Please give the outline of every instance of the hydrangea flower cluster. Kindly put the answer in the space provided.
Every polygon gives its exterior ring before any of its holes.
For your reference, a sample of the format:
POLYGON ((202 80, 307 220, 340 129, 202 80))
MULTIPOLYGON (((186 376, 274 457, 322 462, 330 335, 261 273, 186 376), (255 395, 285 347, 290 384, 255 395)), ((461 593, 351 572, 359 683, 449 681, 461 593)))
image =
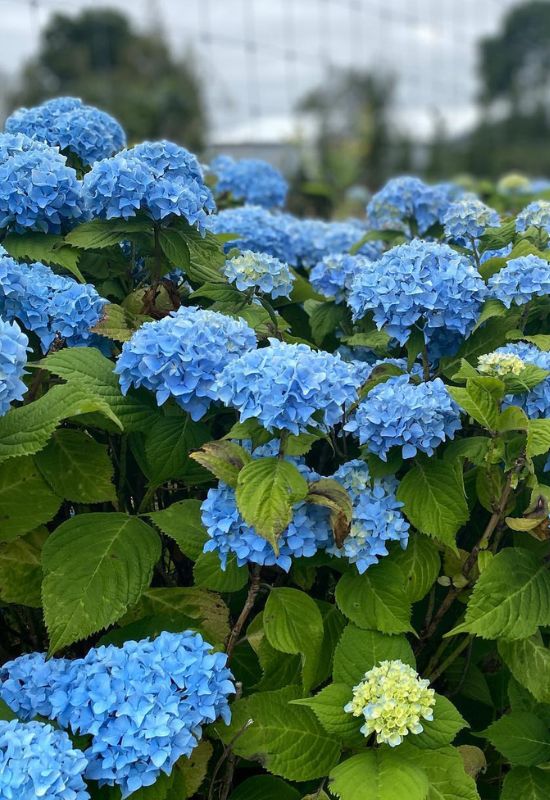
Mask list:
POLYGON ((203 232, 205 228, 207 216, 215 210, 215 204, 209 188, 205 185, 200 165, 196 157, 184 148, 167 141, 145 142, 133 148, 121 152, 111 158, 96 162, 83 181, 83 193, 86 209, 90 217, 106 219, 134 217, 138 211, 144 211, 157 221, 173 216, 184 217, 190 225, 195 225, 203 232))
POLYGON ((409 375, 399 375, 375 386, 360 403, 345 426, 345 430, 355 433, 360 442, 386 462, 391 447, 400 447, 404 459, 413 458, 419 451, 431 456, 439 445, 447 439, 452 439, 461 426, 459 409, 449 394, 443 382, 439 378, 420 384, 411 384, 409 375))
POLYGON ((518 375, 525 369, 525 362, 517 355, 510 353, 495 352, 479 356, 478 361, 478 372, 495 376, 518 375))
POLYGON ((296 435, 309 425, 315 427, 331 427, 341 419, 345 405, 355 401, 360 380, 353 366, 343 361, 339 355, 313 350, 306 344, 289 344, 269 338, 269 347, 247 352, 239 358, 229 363, 219 375, 213 387, 213 394, 226 405, 239 409, 241 422, 254 417, 269 431, 285 429, 296 435))
POLYGON ((450 205, 443 216, 444 232, 449 239, 460 241, 468 241, 475 240, 484 233, 488 227, 500 227, 500 220, 498 212, 488 206, 475 197, 465 197, 450 205))
POLYGON ((228 192, 237 200, 242 200, 247 203, 268 208, 280 207, 284 206, 288 189, 288 184, 279 171, 266 161, 258 159, 241 159, 237 161, 228 155, 220 155, 211 162, 210 169, 217 179, 216 190, 218 194, 228 192))
POLYGON ((550 294, 550 263, 544 259, 534 255, 528 255, 509 260, 504 267, 489 278, 488 285, 490 296, 494 297, 499 300, 509 309, 512 304, 522 305, 528 302, 535 296, 543 297, 550 294))
POLYGON ((49 233, 60 233, 82 216, 81 186, 77 178, 75 170, 67 166, 65 157, 56 150, 38 142, 32 146, 22 137, 3 135, 0 139, 0 226, 19 232, 34 230, 49 233))
POLYGON ((206 224, 208 229, 215 234, 230 233, 235 234, 235 238, 225 244, 226 252, 237 246, 242 251, 249 250, 255 252, 267 253, 285 263, 296 266, 298 262, 296 246, 289 228, 285 223, 286 215, 272 213, 260 206, 246 205, 241 207, 225 209, 216 214, 209 217, 206 224))
POLYGON ((23 723, 17 720, 8 721, 0 720, 0 796, 5 800, 35 800, 35 798, 47 798, 47 800, 89 800, 89 795, 82 776, 87 766, 87 759, 81 751, 74 749, 71 740, 65 732, 56 730, 50 725, 37 722, 23 723))
POLYGON ((230 259, 225 264, 224 273, 230 282, 234 283, 241 292, 253 288, 274 298, 283 297, 290 297, 293 284, 295 279, 287 264, 265 253, 257 253, 247 250, 240 255, 230 259))
POLYGON ((421 678, 413 668, 399 660, 385 660, 366 672, 362 681, 353 688, 353 699, 343 708, 346 712, 363 717, 365 721, 360 730, 366 738, 375 732, 377 744, 387 743, 392 747, 398 746, 409 733, 420 734, 423 730, 422 720, 432 721, 433 717, 433 708, 435 704, 435 691, 429 687, 429 681, 421 678))
MULTIPOLYGON (((349 254, 350 250, 363 238, 368 229, 360 220, 352 219, 341 221, 327 221, 315 219, 300 219, 285 213, 282 219, 283 226, 291 237, 299 263, 308 268, 314 266, 326 256, 338 254, 349 254)), ((362 255, 372 260, 380 256, 384 248, 384 243, 379 240, 365 242, 358 251, 358 255, 362 255)))
POLYGON ((224 367, 247 351, 256 347, 256 338, 253 330, 241 319, 235 319, 219 313, 194 307, 182 307, 170 315, 158 321, 144 323, 123 347, 115 368, 123 394, 127 393, 130 386, 143 387, 155 392, 158 404, 162 405, 170 396, 196 420, 201 418, 218 394, 213 382, 224 367))
POLYGON ((25 373, 25 366, 27 362, 28 339, 15 322, 4 321, 0 316, 0 417, 7 412, 14 401, 21 400, 26 391, 26 387, 21 378, 25 373))
POLYGON ((359 271, 353 279, 347 301, 352 311, 354 319, 360 319, 372 310, 376 325, 403 344, 407 341, 413 327, 423 322, 426 341, 439 329, 445 329, 447 333, 465 335, 475 323, 486 295, 486 288, 481 276, 469 260, 447 245, 414 240, 412 242, 395 247, 385 253, 379 260, 372 263, 370 269, 359 271))
POLYGON ((97 160, 109 157, 123 148, 126 143, 125 133, 120 125, 112 116, 92 106, 86 105, 78 98, 63 97, 50 100, 36 107, 18 109, 7 118, 5 125, 6 131, 13 133, 22 133, 39 141, 76 154, 85 165, 90 165, 97 160))
POLYGON ((398 541, 404 550, 408 545, 409 525, 400 510, 403 505, 396 497, 397 481, 392 478, 371 480, 368 467, 364 461, 352 460, 339 468, 332 478, 338 481, 349 493, 352 501, 353 513, 350 532, 339 549, 334 543, 326 549, 330 553, 348 559, 350 563, 355 564, 359 574, 363 574, 369 567, 377 563, 380 557, 388 555, 387 542, 398 541))
MULTIPOLYGON (((518 406, 523 409, 527 416, 532 419, 543 418, 550 416, 550 375, 527 392, 515 395, 506 395, 503 402, 503 407, 518 406)), ((519 359, 526 365, 533 365, 545 370, 550 370, 550 353, 542 351, 534 345, 523 342, 518 342, 498 348, 492 355, 509 357, 513 356, 519 359)))
POLYGON ((370 260, 362 255, 351 255, 336 253, 325 257, 315 265, 310 274, 310 281, 316 291, 328 298, 332 298, 338 303, 344 302, 356 273, 370 268, 370 260))
POLYGON ((36 654, 21 657, 5 665, 0 672, 2 697, 9 704, 17 685, 27 707, 45 711, 48 704, 49 716, 76 734, 93 737, 84 755, 88 761, 85 776, 104 785, 119 785, 124 798, 141 788, 153 784, 161 772, 170 773, 177 759, 184 755, 189 756, 201 738, 203 726, 221 716, 228 723, 230 719, 228 697, 235 689, 231 674, 226 666, 227 656, 223 653, 215 653, 199 634, 187 631, 182 633, 162 633, 155 640, 128 641, 121 647, 110 646, 94 648, 83 659, 42 662, 40 681, 34 678, 31 669, 39 660, 36 654), (45 704, 43 685, 46 681, 49 696, 45 704))
POLYGON ((526 231, 531 227, 543 229, 550 234, 550 201, 538 200, 528 204, 517 216, 515 224, 517 233, 522 233, 526 231))
POLYGON ((451 202, 459 197, 463 190, 453 184, 441 184, 429 186, 416 177, 402 176, 389 180, 381 190, 374 194, 367 206, 367 219, 370 227, 376 229, 390 229, 401 230, 409 234, 411 221, 415 223, 421 236, 436 223, 441 221, 443 215, 451 202))
POLYGON ((47 352, 56 338, 64 340, 68 346, 77 346, 88 343, 93 335, 91 330, 100 320, 107 301, 99 296, 94 286, 90 284, 82 284, 70 277, 57 275, 47 266, 39 262, 32 264, 18 263, 7 255, 0 255, 0 314, 9 320, 18 319, 26 329, 35 333, 40 340, 43 352, 47 352))

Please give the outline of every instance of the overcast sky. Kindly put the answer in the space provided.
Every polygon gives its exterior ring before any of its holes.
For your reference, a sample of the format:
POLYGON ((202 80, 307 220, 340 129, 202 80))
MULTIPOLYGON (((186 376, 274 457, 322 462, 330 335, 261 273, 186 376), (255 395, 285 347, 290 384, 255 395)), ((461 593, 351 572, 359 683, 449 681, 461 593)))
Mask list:
POLYGON ((0 36, 1 68, 13 75, 36 50, 41 30, 55 11, 73 14, 85 7, 109 6, 124 10, 143 28, 154 20, 161 25, 176 54, 192 49, 205 82, 212 125, 216 131, 230 131, 241 126, 252 128, 257 117, 287 118, 300 97, 319 82, 335 66, 378 69, 394 74, 398 79, 396 100, 400 123, 418 133, 428 130, 438 113, 453 132, 469 127, 475 114, 477 44, 484 35, 497 31, 507 10, 522 0, 103 0, 0 0, 0 36))

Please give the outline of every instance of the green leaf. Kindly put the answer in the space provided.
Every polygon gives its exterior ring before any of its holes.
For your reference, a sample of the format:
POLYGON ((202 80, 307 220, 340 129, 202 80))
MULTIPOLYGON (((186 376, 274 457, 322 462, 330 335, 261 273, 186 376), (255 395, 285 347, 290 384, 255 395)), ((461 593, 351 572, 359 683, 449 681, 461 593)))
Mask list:
POLYGON ((476 331, 483 323, 492 318, 506 316, 507 310, 502 302, 493 298, 489 298, 483 305, 480 315, 472 332, 476 331))
POLYGON ((550 371, 537 366, 533 364, 527 364, 519 374, 510 374, 503 376, 502 380, 505 384, 507 393, 517 393, 529 391, 550 375, 550 371))
POLYGON ((539 334, 531 336, 522 335, 517 338, 519 338, 535 345, 541 350, 546 351, 550 351, 550 335, 546 334, 539 334))
POLYGON ((550 773, 541 769, 524 767, 519 766, 512 769, 505 777, 501 796, 501 800, 547 800, 550 796, 550 773))
POLYGON ((201 511, 201 501, 190 499, 175 503, 163 510, 146 514, 160 529, 164 533, 174 540, 184 555, 195 562, 203 552, 203 547, 208 538, 206 530, 202 522, 201 511))
POLYGON ((307 454, 311 449, 314 443, 320 439, 320 434, 306 433, 302 433, 297 435, 291 434, 288 438, 286 443, 285 452, 286 456, 301 456, 307 454))
POLYGON ((359 730, 361 721, 350 713, 344 711, 344 706, 352 699, 352 691, 348 685, 334 683, 325 687, 316 696, 293 701, 294 704, 306 706, 312 710, 325 730, 343 740, 353 739, 360 744, 365 739, 359 730))
POLYGON ((467 378, 465 388, 448 386, 448 391, 455 401, 477 422, 489 430, 495 430, 500 411, 500 402, 504 394, 504 383, 496 378, 489 377, 467 378))
POLYGON ((435 458, 427 459, 423 458, 403 477, 397 492, 397 497, 404 505, 403 510, 412 525, 421 531, 455 549, 455 534, 468 520, 469 514, 464 487, 461 461, 440 461, 435 458))
POLYGON ((527 447, 527 455, 531 457, 547 453, 550 448, 550 419, 530 419, 528 424, 527 447))
POLYGON ((306 708, 289 704, 300 697, 300 690, 293 685, 280 690, 255 694, 232 704, 232 722, 230 728, 220 725, 215 728, 225 743, 233 741, 233 750, 237 755, 247 759, 259 759, 272 774, 295 781, 305 781, 326 776, 338 761, 340 750, 338 742, 322 728, 313 712, 306 708))
POLYGON ((382 355, 387 352, 391 339, 391 337, 384 331, 373 330, 367 333, 357 333, 345 338, 345 343, 352 347, 359 346, 368 347, 378 354, 382 355))
POLYGON ((135 332, 141 325, 143 321, 127 309, 114 303, 109 303, 102 309, 102 318, 92 329, 93 332, 115 341, 120 342, 125 342, 129 340, 135 332))
POLYGON ((66 243, 82 249, 100 249, 109 247, 125 240, 129 235, 137 233, 152 233, 153 227, 152 220, 144 218, 136 218, 127 220, 122 219, 102 220, 98 219, 83 223, 74 228, 65 238, 66 243))
POLYGON ((355 755, 340 764, 330 772, 329 786, 330 792, 343 800, 425 800, 428 796, 428 781, 424 772, 400 758, 399 753, 386 748, 377 748, 355 755))
POLYGON ((358 627, 375 630, 391 634, 407 632, 412 630, 410 623, 411 605, 403 584, 402 574, 399 567, 387 560, 371 567, 361 576, 354 571, 345 573, 340 579, 336 587, 335 597, 339 609, 358 627))
POLYGON ((170 479, 176 479, 193 481, 194 473, 201 470, 190 458, 190 451, 200 447, 205 444, 211 435, 207 427, 201 423, 193 422, 189 415, 178 415, 159 417, 152 425, 145 438, 145 455, 148 467, 147 477, 152 485, 158 486, 170 479))
POLYGON ((516 406, 511 406, 507 408, 500 414, 497 425, 497 430, 500 432, 506 432, 512 430, 524 431, 528 430, 529 425, 529 421, 523 410, 516 406))
POLYGON ((438 749, 452 742, 460 730, 469 726, 450 700, 437 693, 435 705, 433 709, 433 721, 422 720, 423 732, 416 735, 410 736, 410 744, 423 749, 438 749))
POLYGON ((159 239, 161 248, 168 261, 175 267, 184 271, 190 266, 190 254, 189 249, 184 239, 178 231, 169 229, 161 228, 159 235, 159 239))
POLYGON ((306 501, 330 509, 330 523, 336 545, 341 547, 349 532, 353 514, 352 501, 347 491, 338 481, 328 478, 322 478, 309 484, 306 501))
POLYGON ((279 778, 271 775, 256 775, 245 780, 237 786, 230 796, 229 800, 300 800, 301 794, 298 790, 279 778))
POLYGON ((273 588, 269 594, 263 615, 265 633, 270 644, 275 649, 292 655, 300 654, 302 659, 302 674, 304 691, 308 692, 314 683, 318 659, 323 641, 324 629, 322 616, 315 602, 304 592, 289 588, 273 588))
POLYGON ((61 524, 45 543, 43 551, 44 582, 43 593, 45 619, 50 636, 50 652, 55 652, 106 627, 119 619, 131 604, 135 604, 150 582, 153 568, 161 554, 160 539, 147 524, 137 518, 120 513, 91 513, 76 516, 61 524))
POLYGON ((416 666, 414 655, 406 638, 400 635, 394 636, 385 635, 377 631, 367 631, 350 624, 344 630, 336 648, 334 656, 333 678, 335 683, 343 683, 352 687, 361 681, 367 671, 384 660, 400 660, 412 666, 416 666))
POLYGON ((244 467, 252 461, 250 454, 243 448, 231 441, 223 439, 206 443, 198 450, 191 453, 190 457, 213 474, 220 480, 232 487, 236 487, 238 483, 238 477, 244 467))
POLYGON ((513 712, 502 717, 490 725, 483 734, 504 757, 514 765, 525 766, 533 766, 544 762, 550 759, 550 736, 547 726, 543 721, 533 714, 525 712, 513 712))
POLYGON ((266 430, 255 418, 250 418, 243 422, 238 422, 234 424, 224 438, 228 439, 247 440, 251 441, 253 449, 274 439, 274 435, 266 430))
POLYGON ((13 258, 30 262, 37 261, 51 265, 58 265, 70 272, 78 281, 85 284, 85 279, 78 268, 79 252, 66 244, 61 236, 50 234, 34 233, 12 234, 5 237, 2 243, 3 247, 13 258))
POLYGON ((439 551, 436 545, 425 536, 418 532, 410 536, 406 550, 396 548, 392 555, 392 562, 402 571, 405 582, 405 592, 410 602, 414 603, 424 598, 429 591, 439 574, 441 563, 439 551))
POLYGON ((100 444, 85 432, 69 429, 57 430, 46 447, 36 455, 35 460, 43 476, 58 495, 74 502, 90 504, 116 500, 115 488, 113 484, 114 470, 108 452, 107 446, 100 444))
POLYGON ((480 800, 474 780, 465 772, 463 760, 458 750, 450 745, 436 750, 427 749, 421 750, 404 741, 397 751, 402 759, 422 770, 427 775, 429 786, 427 800, 480 800))
POLYGON ((514 641, 499 641, 498 646, 499 654, 510 670, 515 679, 530 692, 537 701, 550 704, 550 649, 544 646, 542 639, 538 636, 514 641))
POLYGON ((219 554, 215 552, 209 552, 200 554, 194 566, 193 575, 195 585, 219 592, 236 592, 243 588, 248 582, 248 569, 244 566, 238 567, 235 555, 230 555, 227 560, 225 568, 222 570, 219 554))
POLYGON ((9 541, 36 528, 40 525, 51 520, 57 512, 61 504, 61 498, 53 492, 41 475, 32 457, 21 457, 0 465, 0 541, 9 541))
POLYGON ((517 326, 520 311, 514 313, 510 312, 503 318, 490 319, 480 328, 471 335, 463 344, 456 355, 450 358, 442 358, 440 364, 440 369, 446 377, 452 377, 460 367, 461 359, 465 359, 471 363, 477 363, 477 359, 480 355, 492 352, 498 347, 506 342, 507 333, 517 326))
POLYGON ((48 534, 46 528, 39 528, 25 536, 9 542, 0 543, 0 599, 6 603, 14 603, 37 608, 41 606, 41 588, 42 580, 41 551, 48 534))
POLYGON ((487 639, 505 638, 510 639, 523 639, 533 635, 539 626, 550 625, 550 573, 546 565, 525 548, 507 548, 496 554, 483 571, 469 599, 464 622, 453 629, 447 636, 465 632, 473 633, 487 639))
POLYGON ((255 529, 258 534, 269 541, 276 549, 278 536, 287 528, 292 518, 292 506, 306 497, 308 490, 307 483, 294 464, 279 458, 263 458, 247 463, 238 475, 236 494, 237 506, 244 520, 255 529))
POLYGON ((327 336, 334 333, 339 327, 341 322, 346 319, 347 315, 345 306, 331 302, 325 302, 323 303, 315 303, 312 307, 309 319, 311 329, 313 336, 313 340, 317 345, 321 345, 327 336))
POLYGON ((456 439, 448 443, 444 451, 443 458, 447 461, 454 461, 457 459, 465 459, 477 465, 483 463, 491 441, 490 437, 480 436, 473 436, 463 439, 456 439))

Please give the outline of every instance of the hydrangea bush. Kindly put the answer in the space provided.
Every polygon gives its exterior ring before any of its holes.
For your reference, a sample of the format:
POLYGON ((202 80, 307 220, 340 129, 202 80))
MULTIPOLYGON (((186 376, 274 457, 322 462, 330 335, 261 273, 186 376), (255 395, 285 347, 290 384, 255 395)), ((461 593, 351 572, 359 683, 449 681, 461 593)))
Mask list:
POLYGON ((547 469, 550 447, 550 222, 545 182, 508 177, 480 197, 452 183, 430 185, 415 177, 396 178, 376 191, 360 220, 299 219, 284 209, 286 182, 268 166, 222 158, 206 169, 184 147, 168 142, 144 142, 128 149, 117 121, 71 97, 12 113, 0 142, 0 795, 7 800, 259 800, 543 800, 550 796, 550 488, 547 469))

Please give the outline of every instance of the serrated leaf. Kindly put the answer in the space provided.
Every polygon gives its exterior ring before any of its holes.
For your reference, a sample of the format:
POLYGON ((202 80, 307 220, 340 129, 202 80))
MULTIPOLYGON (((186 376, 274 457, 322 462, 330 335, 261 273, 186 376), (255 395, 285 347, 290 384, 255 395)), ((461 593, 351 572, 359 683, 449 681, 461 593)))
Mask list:
POLYGON ((527 438, 527 455, 531 457, 547 453, 550 448, 550 419, 529 419, 527 438))
POLYGON ((472 334, 463 344, 456 355, 450 358, 442 358, 440 364, 440 369, 446 377, 452 377, 460 367, 461 358, 475 364, 479 356, 493 351, 498 347, 506 342, 507 333, 517 326, 520 312, 508 312, 506 317, 490 319, 479 329, 472 334))
POLYGON ((515 679, 531 693, 536 700, 542 703, 550 703, 550 649, 543 644, 542 640, 538 635, 534 637, 512 641, 499 640, 498 647, 499 654, 515 679))
POLYGON ((361 721, 350 713, 344 711, 344 706, 352 699, 352 691, 348 685, 334 683, 327 686, 314 696, 293 701, 293 704, 304 705, 312 710, 325 730, 343 740, 355 739, 357 743, 361 743, 364 738, 360 731, 361 721))
POLYGON ((329 478, 322 478, 309 484, 306 501, 330 509, 330 522, 336 546, 341 547, 346 537, 349 533, 353 513, 352 502, 347 490, 337 481, 329 478))
POLYGON ((143 320, 137 317, 127 309, 114 303, 107 303, 102 310, 102 316, 100 320, 91 330, 95 333, 118 342, 124 342, 129 341, 132 336, 141 325, 143 320))
POLYGON ((39 472, 33 458, 26 456, 0 464, 0 541, 9 541, 31 531, 40 525, 51 520, 58 511, 62 501, 61 497, 55 494, 39 472))
POLYGON ((424 772, 400 758, 398 753, 387 748, 371 749, 351 757, 332 770, 329 777, 330 792, 343 800, 425 800, 428 796, 428 781, 424 772))
POLYGON ((162 510, 146 514, 160 529, 164 533, 174 540, 184 555, 195 561, 202 555, 204 545, 208 538, 206 530, 202 522, 201 511, 201 501, 190 499, 177 502, 162 510))
POLYGON ((400 569, 390 561, 385 560, 371 567, 362 575, 352 572, 345 573, 340 579, 336 587, 335 596, 338 607, 357 627, 393 634, 407 632, 412 630, 410 622, 411 605, 405 590, 400 569))
POLYGON ((550 573, 546 565, 533 554, 524 548, 506 548, 495 555, 481 574, 469 599, 464 622, 453 629, 448 636, 464 632, 472 633, 487 639, 505 638, 510 639, 524 639, 534 634, 539 626, 550 625, 550 573))
POLYGON ((403 511, 413 526, 432 537, 438 539, 452 548, 456 548, 455 539, 457 531, 468 521, 469 512, 464 489, 462 465, 461 461, 441 461, 433 458, 418 460, 416 466, 409 470, 401 481, 397 493, 397 498, 404 504, 403 511))
POLYGON ((301 655, 302 663, 302 675, 304 691, 308 692, 314 684, 316 669, 323 641, 324 629, 322 616, 315 602, 305 592, 285 587, 272 589, 268 597, 263 616, 264 628, 267 639, 272 647, 282 652, 292 655, 301 655))
POLYGON ((183 237, 178 231, 164 228, 159 231, 159 240, 162 251, 170 263, 175 267, 184 271, 190 266, 190 254, 189 249, 183 237))
POLYGON ((386 635, 376 631, 363 630, 350 623, 344 630, 336 647, 334 657, 333 678, 335 683, 343 683, 352 687, 361 681, 368 670, 385 660, 400 660, 412 666, 416 666, 414 655, 406 638, 400 635, 392 636, 386 635))
POLYGON ((306 497, 309 486, 294 464, 279 458, 263 458, 252 461, 244 466, 238 475, 236 494, 237 506, 244 520, 255 529, 259 535, 267 539, 276 549, 278 536, 287 528, 292 518, 292 506, 306 497))
POLYGON ((170 479, 190 480, 191 483, 197 474, 202 472, 190 458, 190 451, 200 447, 206 443, 211 435, 207 427, 201 423, 193 422, 189 415, 174 415, 159 418, 155 421, 145 436, 145 453, 148 469, 147 476, 151 484, 157 486, 170 479))
POLYGON ((324 302, 322 303, 316 303, 312 306, 309 321, 313 336, 313 340, 319 347, 327 336, 334 333, 339 327, 341 322, 345 320, 347 316, 346 306, 330 302, 324 302))
POLYGON ((537 366, 534 364, 527 364, 518 375, 512 373, 505 375, 502 379, 505 384, 507 393, 517 393, 529 391, 543 381, 550 373, 550 371, 537 366))
POLYGON ((83 223, 74 228, 65 238, 66 242, 78 248, 85 249, 100 249, 112 246, 125 240, 129 235, 137 233, 152 233, 153 227, 152 220, 141 218, 135 218, 127 220, 121 219, 102 220, 98 219, 83 223))
POLYGON ((280 778, 270 775, 257 775, 246 779, 241 783, 237 787, 230 796, 229 800, 300 800, 301 794, 298 790, 290 785, 280 778))
POLYGON ((455 401, 470 417, 489 430, 495 430, 500 412, 500 402, 504 394, 504 383, 496 378, 487 377, 467 378, 466 388, 447 386, 450 395, 455 401))
POLYGON ((43 564, 44 570, 43 597, 45 618, 50 637, 50 652, 55 652, 106 627, 121 618, 131 604, 135 604, 150 582, 153 568, 161 553, 160 540, 154 531, 140 519, 120 513, 93 513, 78 515, 61 524, 47 540, 43 549, 43 564))
POLYGON ((399 567, 404 577, 404 587, 409 601, 413 603, 423 599, 428 592, 439 575, 441 560, 438 548, 430 539, 418 532, 410 536, 406 549, 396 549, 392 554, 392 562, 399 567))
POLYGON ((469 727, 467 723, 450 700, 442 695, 437 694, 435 705, 433 709, 433 721, 422 720, 423 732, 410 737, 410 744, 423 749, 438 749, 452 742, 460 730, 469 727))
POLYGON ((233 553, 227 558, 226 567, 222 569, 218 552, 212 552, 199 554, 193 569, 194 584, 217 592, 236 592, 243 588, 248 582, 248 571, 246 566, 238 566, 236 557, 233 553))
POLYGON ((35 456, 36 463, 45 479, 59 496, 75 502, 90 504, 116 500, 115 488, 113 484, 114 469, 106 446, 101 444, 84 432, 70 429, 62 429, 55 432, 47 446, 35 456))
POLYGON ((280 690, 269 692, 261 692, 233 703, 232 708, 233 719, 230 728, 216 726, 217 732, 225 742, 233 741, 233 749, 236 754, 246 759, 259 759, 272 774, 295 781, 305 781, 326 776, 339 760, 340 748, 334 738, 323 729, 313 712, 306 708, 289 704, 292 700, 300 698, 300 690, 293 685, 280 690), (238 731, 240 736, 234 740, 238 731), (249 720, 253 721, 247 726, 249 720))
POLYGON ((506 316, 507 310, 502 302, 494 298, 489 298, 484 304, 479 317, 472 331, 473 332, 477 330, 483 323, 492 318, 506 316))
POLYGON ((36 261, 52 265, 60 266, 67 270, 81 283, 86 283, 84 278, 78 267, 79 251, 67 245, 62 236, 32 232, 24 234, 10 234, 4 238, 2 244, 4 248, 13 258, 30 262, 36 261))
POLYGON ((43 545, 48 535, 48 531, 44 528, 39 528, 13 541, 0 543, 0 599, 6 603, 14 603, 37 608, 41 606, 41 591, 42 577, 41 554, 43 545))
POLYGON ((198 450, 190 454, 191 458, 213 474, 220 480, 232 487, 237 487, 238 477, 243 468, 252 461, 250 454, 243 448, 231 441, 225 440, 219 440, 206 443, 198 450))
POLYGON ((435 750, 421 750, 406 742, 399 746, 398 754, 409 763, 422 770, 428 778, 429 790, 426 800, 480 800, 474 780, 465 771, 463 761, 460 754, 456 748, 449 746, 435 750))
POLYGON ((525 766, 533 766, 544 762, 550 759, 550 734, 546 725, 543 721, 533 714, 525 712, 513 712, 496 720, 482 733, 503 756, 514 765, 525 766))
POLYGON ((550 772, 534 767, 531 768, 518 766, 513 768, 505 777, 502 790, 501 800, 547 800, 550 796, 550 772))
POLYGON ((243 441, 250 440, 253 449, 261 445, 268 443, 274 439, 274 435, 266 430, 255 418, 250 418, 243 422, 238 422, 234 424, 224 438, 229 439, 235 439, 243 441))

